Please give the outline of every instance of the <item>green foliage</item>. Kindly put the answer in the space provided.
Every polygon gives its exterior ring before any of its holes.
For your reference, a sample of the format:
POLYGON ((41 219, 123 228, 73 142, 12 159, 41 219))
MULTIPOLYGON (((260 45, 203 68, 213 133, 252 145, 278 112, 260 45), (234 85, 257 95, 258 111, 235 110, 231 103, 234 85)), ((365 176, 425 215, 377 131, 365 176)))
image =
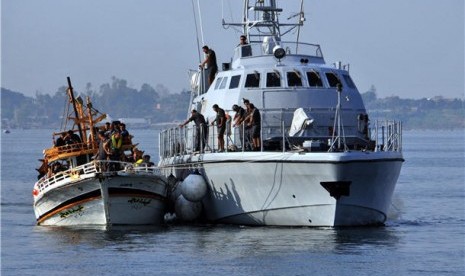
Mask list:
MULTIPOLYGON (((91 83, 87 84, 84 91, 75 91, 75 96, 80 95, 83 99, 87 96, 91 97, 94 107, 100 111, 108 114, 113 118, 144 118, 149 120, 152 124, 179 121, 185 120, 188 113, 190 94, 189 90, 178 93, 169 93, 166 87, 157 84, 156 88, 144 83, 139 89, 129 87, 126 80, 113 77, 110 83, 101 84, 97 91, 91 83)), ((376 94, 376 89, 373 85, 369 91, 361 94, 371 119, 389 119, 402 120, 405 129, 448 129, 465 128, 465 117, 464 100, 458 99, 447 99, 440 97, 435 97, 431 99, 424 98, 419 100, 407 99, 402 99, 397 96, 378 98, 376 94)), ((37 93, 34 98, 25 96, 20 93, 1 88, 1 109, 2 123, 7 124, 11 127, 45 127, 58 128, 62 121, 63 109, 67 100, 66 87, 62 86, 53 95, 37 93)))
POLYGON ((401 120, 405 129, 456 129, 465 128, 465 109, 464 101, 459 99, 446 99, 442 97, 426 98, 417 100, 409 99, 402 99, 397 96, 393 96, 381 99, 377 99, 375 94, 375 100, 367 100, 367 98, 373 98, 372 90, 362 94, 366 108, 372 119, 390 119, 401 120))
MULTIPOLYGON (((161 93, 157 92, 154 88, 147 84, 143 84, 139 90, 128 86, 127 81, 119 78, 113 77, 110 83, 101 84, 97 92, 89 82, 84 91, 74 91, 76 96, 80 95, 82 98, 91 97, 95 109, 108 114, 113 118, 144 118, 153 123, 171 122, 178 120, 183 120, 186 116, 189 104, 190 93, 185 91, 175 94, 169 94, 167 89, 162 86, 157 86, 161 93)), ((59 88, 53 96, 46 94, 36 94, 35 98, 27 97, 20 93, 11 91, 6 89, 1 89, 2 103, 2 121, 8 121, 11 127, 36 127, 46 125, 53 128, 59 127, 64 113, 65 100, 67 100, 66 89, 64 86, 59 88)))

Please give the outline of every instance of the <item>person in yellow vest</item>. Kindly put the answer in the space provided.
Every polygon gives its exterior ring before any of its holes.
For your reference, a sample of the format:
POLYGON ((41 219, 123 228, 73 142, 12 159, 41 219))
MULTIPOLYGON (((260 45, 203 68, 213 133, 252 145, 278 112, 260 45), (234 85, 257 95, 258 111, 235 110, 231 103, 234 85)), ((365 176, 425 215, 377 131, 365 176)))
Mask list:
POLYGON ((121 160, 122 148, 123 141, 123 137, 121 136, 120 132, 114 132, 112 136, 111 137, 111 151, 112 153, 110 157, 111 160, 121 160))
POLYGON ((143 155, 144 151, 142 151, 136 148, 134 148, 133 151, 133 159, 136 166, 137 166, 143 163, 144 159, 143 160, 143 155))

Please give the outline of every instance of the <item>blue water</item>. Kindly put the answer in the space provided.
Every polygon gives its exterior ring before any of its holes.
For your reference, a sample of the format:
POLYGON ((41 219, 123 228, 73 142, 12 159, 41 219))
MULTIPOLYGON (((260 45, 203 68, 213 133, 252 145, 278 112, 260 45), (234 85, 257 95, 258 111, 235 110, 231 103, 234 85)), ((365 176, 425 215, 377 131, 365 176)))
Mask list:
MULTIPOLYGON (((31 191, 36 178, 36 168, 43 149, 51 144, 50 130, 14 130, 9 134, 1 135, 1 275, 226 275, 440 275, 465 275, 465 156, 463 131, 404 131, 404 152, 405 162, 397 185, 388 222, 385 227, 326 229, 274 227, 255 227, 199 225, 190 226, 176 225, 157 227, 123 227, 107 229, 96 228, 65 228, 36 226, 33 212, 31 191)), ((156 160, 158 143, 155 130, 133 130, 140 148, 144 149, 156 160)))

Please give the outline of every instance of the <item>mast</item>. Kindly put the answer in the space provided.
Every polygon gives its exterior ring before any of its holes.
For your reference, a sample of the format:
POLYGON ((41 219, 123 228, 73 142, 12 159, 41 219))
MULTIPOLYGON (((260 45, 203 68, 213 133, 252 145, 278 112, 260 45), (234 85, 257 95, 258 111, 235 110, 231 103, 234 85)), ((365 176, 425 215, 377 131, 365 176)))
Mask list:
POLYGON ((339 80, 339 82, 337 85, 337 104, 336 108, 334 121, 333 130, 330 147, 328 151, 331 152, 335 151, 336 149, 339 151, 343 150, 344 151, 348 151, 348 148, 346 142, 344 128, 342 118, 342 114, 341 95, 343 88, 343 87, 339 80), (337 148, 335 148, 336 142, 337 144, 337 148), (341 144, 342 141, 342 146, 341 144))
MULTIPOLYGON (((242 22, 236 23, 226 23, 223 18, 223 26, 237 26, 243 28, 243 33, 247 36, 250 43, 257 42, 263 42, 264 39, 271 39, 277 42, 281 41, 281 37, 288 33, 295 28, 303 25, 303 0, 300 6, 302 10, 295 15, 300 15, 296 23, 283 23, 279 22, 279 14, 284 10, 277 7, 277 0, 266 0, 256 1, 244 0, 243 13, 242 22)), ((292 18, 297 16, 292 16, 292 18)))
POLYGON ((68 75, 67 79, 68 85, 68 91, 71 102, 72 103, 76 118, 77 122, 78 129, 79 131, 79 135, 81 139, 81 141, 85 141, 83 139, 85 136, 83 134, 81 126, 79 122, 80 120, 79 113, 77 109, 73 91, 73 87, 72 87, 70 78, 68 75))
POLYGON ((87 104, 88 114, 89 118, 89 122, 90 140, 92 149, 95 149, 95 142, 94 144, 96 134, 94 128, 94 123, 92 111, 92 105, 89 97, 86 98, 87 104))

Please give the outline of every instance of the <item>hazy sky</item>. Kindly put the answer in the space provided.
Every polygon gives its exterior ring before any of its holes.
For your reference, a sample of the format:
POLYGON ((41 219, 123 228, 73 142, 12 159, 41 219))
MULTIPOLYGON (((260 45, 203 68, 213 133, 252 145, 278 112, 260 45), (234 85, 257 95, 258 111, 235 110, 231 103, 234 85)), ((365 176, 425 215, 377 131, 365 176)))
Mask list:
MULTIPOLYGON (((83 91, 89 81, 96 90, 101 84, 111 82, 111 76, 127 80, 129 85, 137 89, 146 82, 154 87, 160 83, 174 93, 188 88, 187 69, 195 69, 199 62, 192 4, 191 0, 156 1, 152 0, 125 1, 109 0, 1 0, 1 87, 33 96, 37 92, 54 94, 59 86, 66 85, 66 77, 70 76, 77 91, 83 91)), ((379 97, 395 95, 405 98, 418 98, 442 95, 449 98, 464 98, 464 12, 464 0, 307 0, 304 5, 306 21, 301 34, 301 41, 320 44, 327 63, 339 61, 350 64, 350 72, 360 91, 365 92, 374 84, 379 97)), ((221 23, 223 13, 227 21, 239 20, 241 14, 231 14, 229 7, 239 11, 242 5, 241 0, 200 0, 205 43, 216 51, 219 63, 229 61, 234 47, 238 42, 238 32, 232 29, 224 30, 221 23)), ((284 10, 283 15, 287 17, 298 10, 284 10)))

